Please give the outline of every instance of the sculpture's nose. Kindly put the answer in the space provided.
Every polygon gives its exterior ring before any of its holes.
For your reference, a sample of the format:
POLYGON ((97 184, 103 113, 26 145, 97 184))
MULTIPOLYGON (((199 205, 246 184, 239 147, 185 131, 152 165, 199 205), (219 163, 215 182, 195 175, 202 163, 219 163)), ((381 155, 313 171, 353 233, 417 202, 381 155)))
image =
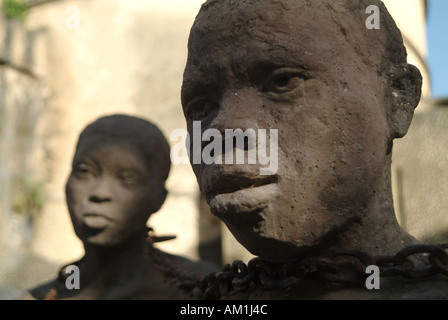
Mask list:
MULTIPOLYGON (((214 130, 214 134, 218 136, 222 144, 218 149, 214 149, 213 157, 225 156, 226 163, 232 162, 234 152, 236 152, 236 163, 244 163, 247 156, 246 151, 254 151, 257 142, 256 133, 258 129, 257 117, 260 113, 261 101, 253 87, 236 90, 227 90, 221 97, 218 103, 218 110, 212 121, 203 130, 214 130)), ((209 138, 202 141, 202 151, 211 143, 209 138)), ((206 151, 212 146, 216 147, 217 142, 213 139, 213 145, 209 146, 206 151)))
POLYGON ((226 129, 240 129, 245 130, 249 129, 258 130, 257 117, 262 106, 262 102, 256 91, 252 88, 242 88, 244 89, 232 90, 227 90, 222 96, 219 102, 219 109, 217 115, 210 124, 208 128, 213 128, 218 130, 224 135, 226 129))
POLYGON ((89 201, 91 202, 98 203, 108 202, 112 201, 112 198, 111 183, 106 180, 108 179, 103 178, 99 178, 94 185, 90 191, 89 197, 89 201))

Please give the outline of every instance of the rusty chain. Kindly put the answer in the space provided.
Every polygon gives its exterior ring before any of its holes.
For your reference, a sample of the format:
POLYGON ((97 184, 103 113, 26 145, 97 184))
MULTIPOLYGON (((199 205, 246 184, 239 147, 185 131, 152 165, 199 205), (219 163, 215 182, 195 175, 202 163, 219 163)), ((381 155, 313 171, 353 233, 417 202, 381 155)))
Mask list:
MULTIPOLYGON (((221 272, 211 273, 200 278, 194 276, 177 274, 177 286, 195 298, 209 300, 222 298, 238 292, 247 292, 255 288, 274 289, 293 287, 304 279, 317 278, 326 282, 339 283, 350 285, 364 285, 367 276, 365 272, 367 266, 374 265, 378 266, 382 277, 402 277, 408 279, 421 279, 440 274, 448 276, 448 244, 436 245, 416 244, 403 249, 394 256, 372 256, 362 251, 350 251, 344 250, 334 251, 318 257, 308 257, 303 259, 281 263, 271 263, 259 258, 255 258, 249 261, 247 265, 241 261, 236 261, 225 266, 221 272), (416 265, 414 261, 421 260, 425 259, 416 265)), ((176 272, 171 272, 172 277, 176 272)))

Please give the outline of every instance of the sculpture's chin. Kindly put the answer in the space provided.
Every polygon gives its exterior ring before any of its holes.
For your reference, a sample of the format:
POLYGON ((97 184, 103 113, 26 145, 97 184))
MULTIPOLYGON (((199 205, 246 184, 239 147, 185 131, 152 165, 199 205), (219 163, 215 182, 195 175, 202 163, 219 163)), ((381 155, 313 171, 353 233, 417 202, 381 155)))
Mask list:
POLYGON ((271 262, 284 262, 305 255, 303 254, 311 249, 305 246, 301 247, 297 246, 290 242, 282 241, 272 237, 267 237, 258 233, 253 231, 248 234, 240 231, 234 234, 231 227, 228 228, 234 235, 237 240, 250 252, 254 255, 271 262))

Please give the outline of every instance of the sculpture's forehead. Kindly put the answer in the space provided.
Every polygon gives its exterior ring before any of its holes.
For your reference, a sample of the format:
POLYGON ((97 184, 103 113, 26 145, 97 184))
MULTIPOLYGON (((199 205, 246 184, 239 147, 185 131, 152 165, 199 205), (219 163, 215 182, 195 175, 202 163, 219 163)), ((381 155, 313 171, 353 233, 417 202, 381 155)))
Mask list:
MULTIPOLYGON (((189 55, 184 77, 187 82, 209 77, 213 74, 222 74, 229 69, 243 73, 261 66, 279 66, 300 67, 306 70, 322 70, 329 71, 329 65, 335 64, 335 60, 347 54, 352 54, 352 49, 345 40, 343 35, 332 20, 328 18, 328 14, 311 11, 315 17, 311 17, 306 12, 298 15, 283 8, 274 6, 271 10, 240 12, 229 14, 224 11, 217 10, 213 11, 208 10, 199 14, 190 34, 189 45, 189 55)), ((354 61, 350 56, 346 61, 354 61)))
POLYGON ((298 36, 303 37, 309 34, 309 38, 316 36, 322 37, 326 34, 331 34, 335 27, 331 17, 333 13, 329 10, 318 10, 317 7, 300 7, 293 10, 284 8, 279 2, 272 2, 260 1, 260 3, 252 3, 249 5, 237 5, 233 6, 219 5, 206 10, 201 10, 196 19, 190 37, 190 41, 196 42, 196 38, 203 42, 211 43, 212 38, 215 43, 231 41, 243 41, 247 38, 257 39, 268 42, 273 43, 284 41, 292 42, 298 36))
POLYGON ((133 139, 130 137, 111 137, 107 135, 91 133, 82 137, 79 141, 76 149, 75 158, 83 157, 89 155, 91 152, 102 151, 101 153, 97 153, 97 155, 101 155, 106 158, 121 156, 125 154, 139 160, 147 166, 152 162, 148 160, 148 156, 144 151, 144 142, 133 139))
MULTIPOLYGON (((215 5, 203 10, 198 14, 190 34, 189 45, 189 53, 200 61, 198 56, 234 55, 239 52, 244 54, 244 50, 260 50, 283 51, 298 55, 305 52, 323 55, 341 51, 347 50, 347 42, 345 38, 345 31, 341 31, 341 26, 347 18, 347 14, 339 13, 320 5, 297 5, 291 8, 283 6, 283 2, 269 1, 251 2, 245 5, 243 0, 240 5, 229 2, 233 5, 215 5)), ((352 28, 347 32, 354 33, 363 33, 365 28, 364 23, 357 28, 352 28)))
POLYGON ((147 149, 153 149, 155 152, 160 147, 162 147, 166 142, 163 136, 155 126, 141 122, 141 121, 117 118, 112 120, 108 119, 103 119, 95 122, 86 127, 82 132, 79 138, 78 144, 102 144, 110 142, 114 142, 129 145, 136 145, 140 150, 147 149))
POLYGON ((112 137, 102 134, 89 133, 89 134, 82 136, 78 143, 76 151, 76 155, 82 155, 89 152, 94 151, 101 149, 107 150, 111 153, 117 152, 121 152, 124 150, 129 153, 137 154, 142 157, 143 153, 140 149, 136 147, 131 138, 124 139, 112 137))

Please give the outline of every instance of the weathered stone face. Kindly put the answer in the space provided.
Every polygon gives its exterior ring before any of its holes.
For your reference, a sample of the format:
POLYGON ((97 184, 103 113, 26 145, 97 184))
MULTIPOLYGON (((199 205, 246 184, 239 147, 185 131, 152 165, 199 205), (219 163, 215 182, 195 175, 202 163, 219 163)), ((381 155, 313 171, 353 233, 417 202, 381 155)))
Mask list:
POLYGON ((227 1, 228 5, 205 5, 196 20, 190 36, 188 61, 184 75, 182 102, 189 132, 193 135, 193 121, 201 121, 202 130, 217 129, 224 134, 226 129, 278 129, 278 173, 270 176, 259 176, 259 165, 205 164, 192 164, 202 191, 206 196, 212 212, 225 222, 236 238, 252 253, 271 260, 285 259, 311 248, 322 246, 335 235, 363 221, 370 212, 366 210, 379 192, 388 193, 383 189, 389 165, 390 144, 395 135, 396 127, 405 126, 389 112, 390 99, 384 87, 387 80, 381 73, 384 63, 380 48, 369 48, 376 52, 367 58, 359 53, 369 52, 368 43, 361 40, 357 51, 347 39, 347 32, 358 33, 357 29, 342 32, 334 20, 335 10, 324 10, 322 5, 296 5, 292 11, 285 5, 288 1, 273 2, 227 1))
POLYGON ((66 185, 67 204, 76 234, 84 243, 94 246, 116 246, 124 243, 136 235, 145 233, 147 220, 151 214, 159 210, 166 197, 165 181, 169 173, 168 143, 158 129, 150 123, 138 118, 117 115, 101 118, 87 127, 82 133, 77 146, 71 173, 66 185))

